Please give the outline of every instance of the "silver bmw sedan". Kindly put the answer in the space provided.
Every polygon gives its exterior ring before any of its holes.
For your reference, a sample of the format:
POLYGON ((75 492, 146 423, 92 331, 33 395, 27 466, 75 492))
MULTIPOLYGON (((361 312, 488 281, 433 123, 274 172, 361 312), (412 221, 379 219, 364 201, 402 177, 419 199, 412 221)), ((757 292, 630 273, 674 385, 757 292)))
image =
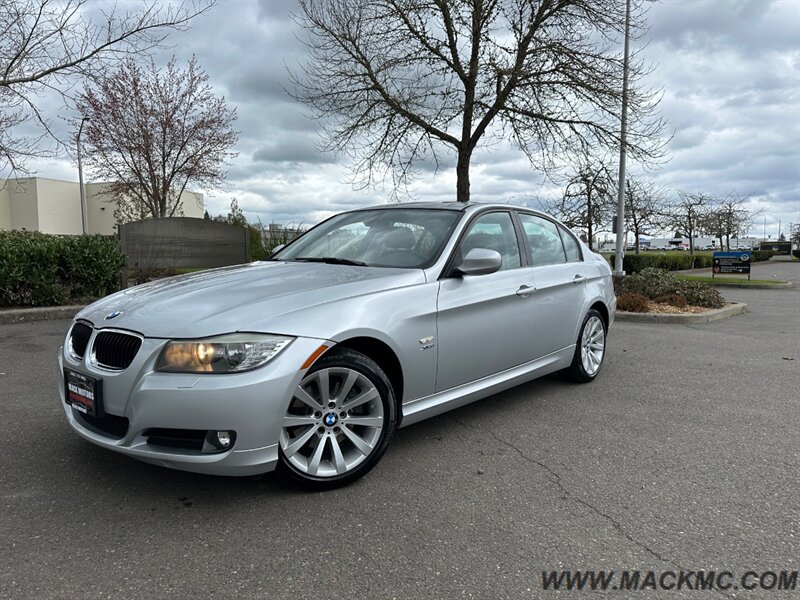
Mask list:
POLYGON ((599 374, 616 305, 609 265, 555 219, 525 208, 471 203, 415 204, 388 205, 338 214, 315 227, 265 261, 217 269, 146 283, 108 296, 77 313, 59 353, 60 395, 68 425, 89 442, 143 461, 167 467, 217 475, 253 475, 277 469, 283 478, 308 488, 325 489, 348 484, 372 470, 387 448, 396 429, 558 370, 575 382, 590 382, 599 374))

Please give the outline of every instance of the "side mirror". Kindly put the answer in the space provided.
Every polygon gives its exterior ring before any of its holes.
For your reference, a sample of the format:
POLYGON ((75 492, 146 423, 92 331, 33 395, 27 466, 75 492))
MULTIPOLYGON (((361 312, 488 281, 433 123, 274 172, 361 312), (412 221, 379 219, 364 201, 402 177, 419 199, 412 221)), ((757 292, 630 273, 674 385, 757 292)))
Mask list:
POLYGON ((456 273, 464 275, 481 275, 490 274, 496 272, 501 268, 502 260, 500 253, 494 250, 479 248, 472 248, 455 268, 456 273))
POLYGON ((287 244, 280 244, 273 248, 273 249, 270 256, 273 256, 283 249, 286 245, 287 244))

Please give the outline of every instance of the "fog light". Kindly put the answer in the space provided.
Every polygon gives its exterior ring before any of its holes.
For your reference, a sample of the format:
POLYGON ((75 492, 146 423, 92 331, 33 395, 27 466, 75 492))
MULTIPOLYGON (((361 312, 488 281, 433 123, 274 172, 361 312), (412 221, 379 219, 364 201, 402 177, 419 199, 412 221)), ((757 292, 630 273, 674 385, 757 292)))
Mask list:
POLYGON ((229 450, 234 446, 236 439, 236 432, 229 430, 210 430, 206 432, 205 439, 202 450, 203 454, 224 452, 229 450))
POLYGON ((221 448, 228 448, 230 445, 232 440, 231 435, 229 431, 217 431, 216 434, 217 442, 221 448))

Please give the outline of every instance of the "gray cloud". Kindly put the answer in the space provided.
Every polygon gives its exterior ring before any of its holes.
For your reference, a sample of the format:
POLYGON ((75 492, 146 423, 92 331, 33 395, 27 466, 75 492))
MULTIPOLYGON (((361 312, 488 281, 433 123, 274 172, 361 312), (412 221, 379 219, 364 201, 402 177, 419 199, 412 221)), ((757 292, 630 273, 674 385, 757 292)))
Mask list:
MULTIPOLYGON (((794 1, 744 0, 667 0, 653 5, 648 14, 649 34, 635 44, 643 58, 655 64, 647 84, 665 90, 661 110, 675 134, 670 144, 671 160, 650 177, 671 191, 685 189, 723 195, 733 190, 743 195, 751 194, 764 208, 769 233, 777 234, 777 222, 800 221, 800 3, 794 1)), ((210 13, 196 20, 190 30, 169 36, 171 47, 156 57, 162 63, 175 53, 181 61, 195 53, 213 85, 238 110, 239 155, 229 167, 227 188, 206 196, 209 213, 225 213, 235 196, 250 220, 311 223, 335 211, 387 201, 389 189, 353 190, 346 159, 316 151, 320 125, 311 118, 309 109, 294 102, 284 90, 290 85, 286 65, 292 68, 306 56, 298 30, 289 14, 297 6, 294 0, 262 1, 221 1, 210 13)), ((535 198, 557 194, 558 190, 533 169, 523 155, 501 139, 489 147, 476 150, 471 178, 473 198, 480 201, 525 202, 538 207, 535 198)), ((413 200, 453 200, 456 191, 452 155, 443 149, 438 172, 432 159, 422 160, 408 193, 413 200)), ((68 177, 75 170, 65 155, 61 161, 36 161, 34 165, 42 176, 68 177)), ((45 98, 43 106, 62 132, 67 130, 57 118, 63 112, 58 98, 45 98)))
POLYGON ((256 151, 253 155, 253 160, 259 162, 270 162, 274 163, 295 162, 300 162, 310 164, 327 163, 331 163, 335 162, 333 156, 329 153, 324 153, 315 147, 314 143, 308 139, 295 137, 284 141, 280 141, 269 144, 256 151))
POLYGON ((647 38, 656 43, 663 43, 668 49, 694 52, 713 51, 726 47, 749 57, 778 50, 796 50, 798 39, 797 23, 800 15, 797 3, 784 0, 669 0, 656 5, 648 12, 649 33, 647 38))
POLYGON ((281 23, 288 27, 291 23, 290 14, 298 9, 296 0, 269 0, 259 2, 258 3, 257 19, 261 20, 276 21, 281 23))
POLYGON ((654 178, 670 190, 687 189, 722 195, 732 191, 759 199, 770 223, 800 221, 800 76, 797 69, 800 58, 800 4, 793 2, 710 1, 674 0, 656 5, 648 15, 652 26, 644 55, 658 65, 650 79, 664 87, 665 95, 661 110, 676 132, 670 146, 671 160, 654 178))

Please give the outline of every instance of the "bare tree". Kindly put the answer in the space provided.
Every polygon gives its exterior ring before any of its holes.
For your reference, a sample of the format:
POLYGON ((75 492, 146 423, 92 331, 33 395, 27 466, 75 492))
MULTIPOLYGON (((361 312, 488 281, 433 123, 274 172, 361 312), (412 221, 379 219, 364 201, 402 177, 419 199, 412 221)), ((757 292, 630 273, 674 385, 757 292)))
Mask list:
POLYGON ((594 237, 600 227, 608 222, 613 210, 616 183, 609 167, 602 162, 585 154, 573 171, 572 176, 568 179, 562 196, 555 200, 541 202, 543 210, 559 218, 567 227, 586 231, 588 248, 593 249, 594 237))
POLYGON ((215 0, 206 0, 188 7, 151 1, 143 2, 137 10, 123 10, 115 3, 99 3, 99 19, 88 18, 86 0, 0 0, 0 174, 12 175, 16 172, 25 172, 24 165, 27 157, 48 154, 42 143, 44 137, 56 140, 47 117, 38 103, 43 94, 54 91, 62 95, 68 94, 77 81, 117 62, 121 57, 139 55, 160 46, 170 31, 185 29, 192 18, 207 11, 215 0), (38 125, 39 134, 32 135, 14 131, 32 122, 38 125))
POLYGON ((668 224, 678 232, 684 234, 689 238, 690 254, 694 256, 694 238, 697 233, 702 230, 704 220, 707 219, 707 214, 714 202, 713 197, 702 193, 692 193, 681 191, 668 207, 665 216, 668 224))
POLYGON ((207 81, 208 77, 196 64, 193 56, 185 70, 178 69, 174 57, 162 72, 151 62, 145 71, 131 59, 124 61, 118 69, 88 86, 80 96, 82 117, 89 119, 86 128, 88 162, 97 177, 111 181, 107 193, 118 202, 118 222, 145 217, 164 217, 180 214, 180 197, 189 184, 207 188, 217 187, 224 179, 224 164, 236 154, 229 151, 238 138, 232 127, 237 111, 228 108, 224 98, 216 96, 207 81))
POLYGON ((666 197, 663 189, 650 182, 640 179, 626 179, 625 197, 625 214, 626 230, 632 233, 634 237, 635 253, 640 254, 640 237, 647 235, 654 235, 656 231, 661 230, 667 222, 664 214, 666 206, 666 197))
POLYGON ((723 198, 713 200, 713 204, 701 222, 701 227, 719 240, 720 248, 730 249, 730 237, 738 237, 747 232, 752 225, 755 219, 763 211, 747 209, 746 204, 750 197, 741 197, 732 192, 723 198))
MULTIPOLYGON (((309 59, 293 77, 295 97, 309 104, 326 125, 324 149, 347 152, 355 159, 354 170, 368 184, 390 172, 396 184, 407 183, 419 161, 433 159, 438 169, 443 150, 456 158, 456 200, 467 201, 470 195, 470 162, 476 146, 488 140, 507 139, 526 154, 534 167, 550 172, 565 153, 592 147, 613 147, 619 143, 619 116, 622 97, 622 57, 618 49, 625 22, 625 4, 616 0, 301 0, 297 22, 308 32, 309 59)), ((640 85, 647 68, 635 59, 630 70, 629 112, 629 154, 642 161, 661 157, 663 122, 655 116, 658 96, 640 85)), ((631 30, 643 32, 643 13, 638 2, 631 30)))

